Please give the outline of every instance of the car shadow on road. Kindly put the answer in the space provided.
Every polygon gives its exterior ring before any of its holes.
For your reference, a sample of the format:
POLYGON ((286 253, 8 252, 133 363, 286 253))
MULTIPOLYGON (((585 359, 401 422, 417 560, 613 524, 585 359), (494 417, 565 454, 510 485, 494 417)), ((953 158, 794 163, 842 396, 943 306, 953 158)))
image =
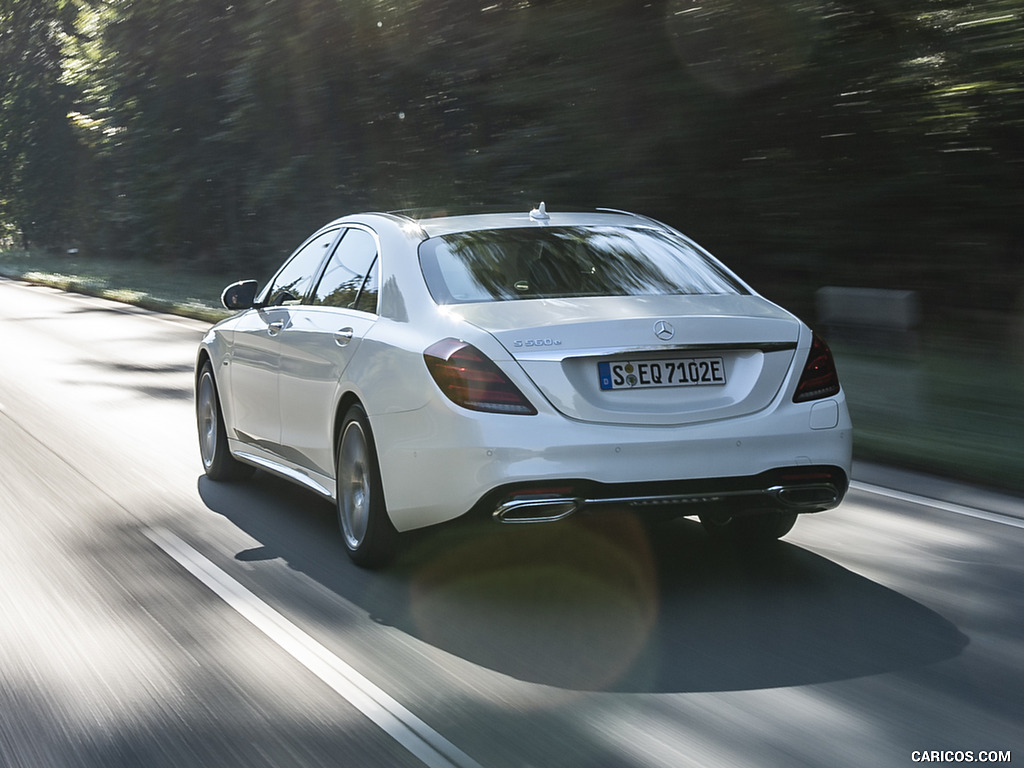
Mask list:
POLYGON ((953 624, 921 604, 810 551, 784 541, 756 553, 712 542, 696 523, 685 519, 648 528, 626 512, 576 518, 550 525, 501 526, 487 522, 455 524, 407 535, 399 559, 386 571, 366 572, 348 563, 330 505, 261 473, 253 483, 228 485, 199 480, 199 492, 208 507, 231 520, 262 544, 235 556, 248 561, 278 558, 367 611, 374 619, 462 659, 519 680, 573 690, 632 692, 688 692, 744 690, 813 684, 919 668, 957 656, 969 641, 953 624))

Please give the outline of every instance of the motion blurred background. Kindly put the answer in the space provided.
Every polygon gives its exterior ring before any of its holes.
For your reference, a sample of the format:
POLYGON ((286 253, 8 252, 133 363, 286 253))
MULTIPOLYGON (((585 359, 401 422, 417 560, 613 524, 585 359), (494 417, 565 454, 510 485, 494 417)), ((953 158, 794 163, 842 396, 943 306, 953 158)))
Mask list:
POLYGON ((830 337, 853 409, 857 455, 1024 492, 1024 3, 1014 0, 541 0, 0 0, 0 264, 9 275, 38 272, 86 274, 106 285, 216 301, 218 280, 263 277, 314 227, 352 210, 435 207, 451 211, 481 205, 624 208, 657 217, 695 237, 768 297, 795 311, 830 337))

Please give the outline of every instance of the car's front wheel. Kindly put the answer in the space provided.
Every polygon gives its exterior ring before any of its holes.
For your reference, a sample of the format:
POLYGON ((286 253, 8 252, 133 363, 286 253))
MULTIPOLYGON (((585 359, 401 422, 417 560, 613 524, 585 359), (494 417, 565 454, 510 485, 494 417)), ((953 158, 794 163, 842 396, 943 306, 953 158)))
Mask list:
POLYGON ((387 514, 372 435, 365 411, 359 404, 350 407, 343 420, 336 451, 337 513, 342 534, 349 556, 357 565, 368 568, 379 567, 387 563, 395 554, 398 535, 387 514))
POLYGON ((212 364, 206 360, 200 372, 196 392, 196 415, 201 455, 205 473, 213 481, 241 479, 250 473, 251 469, 237 460, 230 454, 217 387, 213 374, 212 364))
POLYGON ((715 539, 729 540, 742 544, 756 545, 775 541, 788 533, 793 527, 796 521, 796 514, 787 512, 766 512, 764 513, 735 517, 725 522, 720 521, 711 516, 700 516, 700 521, 705 530, 715 539))

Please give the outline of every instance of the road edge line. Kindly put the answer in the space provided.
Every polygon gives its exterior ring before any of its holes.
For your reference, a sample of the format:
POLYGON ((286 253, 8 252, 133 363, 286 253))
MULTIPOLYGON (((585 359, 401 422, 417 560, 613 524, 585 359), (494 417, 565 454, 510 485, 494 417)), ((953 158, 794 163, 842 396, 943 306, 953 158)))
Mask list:
POLYGON ((419 760, 431 768, 483 768, 479 764, 434 730, 396 700, 180 538, 164 528, 144 528, 143 533, 151 541, 262 633, 367 717, 419 760))
POLYGON ((1024 529, 1024 520, 1013 516, 989 511, 888 488, 859 481, 852 481, 849 488, 885 497, 896 500, 903 501, 955 514, 1022 529, 1024 529))

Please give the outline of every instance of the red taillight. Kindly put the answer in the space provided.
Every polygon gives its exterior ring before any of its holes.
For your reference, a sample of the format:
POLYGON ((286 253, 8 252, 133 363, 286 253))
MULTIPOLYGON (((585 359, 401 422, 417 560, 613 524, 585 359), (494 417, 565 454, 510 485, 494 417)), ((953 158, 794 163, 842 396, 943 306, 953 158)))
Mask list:
POLYGON ((815 334, 809 354, 800 379, 793 397, 793 402, 803 402, 833 396, 841 390, 836 368, 830 349, 824 341, 815 334))
POLYGON ((429 347, 423 354, 428 370, 443 393, 455 403, 465 408, 478 411, 509 414, 536 415, 537 411, 508 377, 490 360, 471 344, 455 339, 445 339, 429 347))

